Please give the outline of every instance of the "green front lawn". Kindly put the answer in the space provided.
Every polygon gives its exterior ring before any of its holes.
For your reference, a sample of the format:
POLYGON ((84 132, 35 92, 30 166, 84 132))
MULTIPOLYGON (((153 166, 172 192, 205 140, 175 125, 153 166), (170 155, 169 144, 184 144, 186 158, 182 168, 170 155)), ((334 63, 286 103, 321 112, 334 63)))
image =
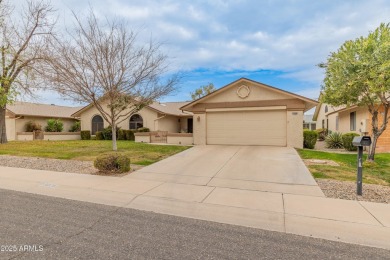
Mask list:
MULTIPOLYGON (((309 165, 308 167, 310 171, 315 178, 322 178, 347 181, 356 181, 357 161, 357 154, 342 154, 309 150, 305 149, 297 149, 302 159, 321 159, 332 160, 340 164, 340 166, 318 165, 309 165)), ((390 154, 386 153, 376 154, 375 159, 375 164, 371 165, 364 165, 363 170, 363 183, 377 184, 390 186, 390 154)), ((364 155, 364 160, 366 159, 366 155, 364 155)))
MULTIPOLYGON (((97 140, 82 140, 78 141, 28 141, 24 142, 18 141, 14 141, 0 145, 0 154, 7 155, 53 158, 58 159, 93 160, 99 155, 113 152, 111 146, 111 141, 97 140)), ((136 143, 132 141, 118 141, 118 152, 127 155, 130 159, 132 164, 145 165, 149 165, 177 153, 187 149, 190 147, 184 146, 162 145, 153 145, 142 143, 136 143)))

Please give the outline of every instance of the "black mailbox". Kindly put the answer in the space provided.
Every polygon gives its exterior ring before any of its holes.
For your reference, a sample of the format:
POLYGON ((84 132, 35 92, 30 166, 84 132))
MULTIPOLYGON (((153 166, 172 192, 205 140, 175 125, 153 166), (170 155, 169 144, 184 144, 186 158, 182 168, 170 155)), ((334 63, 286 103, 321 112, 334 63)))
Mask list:
POLYGON ((358 137, 354 137, 353 141, 352 142, 353 145, 357 147, 362 146, 370 146, 371 144, 371 137, 369 136, 360 136, 358 137))

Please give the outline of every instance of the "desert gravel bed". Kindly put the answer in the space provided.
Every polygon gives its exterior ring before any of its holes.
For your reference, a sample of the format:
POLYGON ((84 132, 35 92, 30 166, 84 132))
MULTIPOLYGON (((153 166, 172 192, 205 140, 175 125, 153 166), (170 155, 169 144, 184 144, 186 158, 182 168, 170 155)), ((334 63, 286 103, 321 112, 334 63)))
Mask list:
POLYGON ((363 196, 356 196, 356 182, 342 181, 322 179, 316 179, 317 183, 324 193, 326 197, 342 199, 353 200, 366 201, 384 203, 390 203, 390 187, 386 186, 371 184, 363 184, 363 196))
MULTIPOLYGON (((56 159, 45 158, 31 157, 11 156, 5 155, 0 155, 0 166, 23 168, 42 170, 56 171, 61 172, 77 173, 88 174, 100 174, 93 166, 93 162, 89 161, 68 160, 56 159)), ((131 165, 132 170, 136 170, 142 167, 141 166, 135 165, 131 165)))

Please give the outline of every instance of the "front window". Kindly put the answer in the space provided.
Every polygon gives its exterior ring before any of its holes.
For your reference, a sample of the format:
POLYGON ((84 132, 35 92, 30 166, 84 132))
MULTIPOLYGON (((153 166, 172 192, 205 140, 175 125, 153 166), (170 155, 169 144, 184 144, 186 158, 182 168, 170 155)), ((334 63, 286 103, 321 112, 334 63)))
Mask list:
POLYGON ((131 130, 135 130, 139 128, 142 128, 143 126, 143 119, 139 114, 135 114, 130 117, 129 125, 129 129, 131 130))
POLYGON ((350 130, 352 131, 356 131, 356 112, 351 112, 350 115, 350 130))
POLYGON ((328 106, 326 104, 325 109, 325 113, 328 113, 328 106))
POLYGON ((92 119, 92 125, 91 130, 92 128, 91 134, 94 135, 95 135, 97 131, 102 131, 104 128, 104 123, 103 118, 99 115, 95 115, 92 119))
POLYGON ((336 125, 336 129, 338 132, 339 128, 339 116, 336 116, 336 123, 335 121, 336 125))

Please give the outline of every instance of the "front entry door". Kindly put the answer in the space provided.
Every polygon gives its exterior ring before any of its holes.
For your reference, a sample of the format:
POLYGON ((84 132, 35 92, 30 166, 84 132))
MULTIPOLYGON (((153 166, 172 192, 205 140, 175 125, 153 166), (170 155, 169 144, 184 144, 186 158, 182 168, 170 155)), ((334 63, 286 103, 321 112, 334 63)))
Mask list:
POLYGON ((188 128, 187 126, 188 130, 188 133, 193 133, 193 118, 188 118, 187 122, 188 128))

